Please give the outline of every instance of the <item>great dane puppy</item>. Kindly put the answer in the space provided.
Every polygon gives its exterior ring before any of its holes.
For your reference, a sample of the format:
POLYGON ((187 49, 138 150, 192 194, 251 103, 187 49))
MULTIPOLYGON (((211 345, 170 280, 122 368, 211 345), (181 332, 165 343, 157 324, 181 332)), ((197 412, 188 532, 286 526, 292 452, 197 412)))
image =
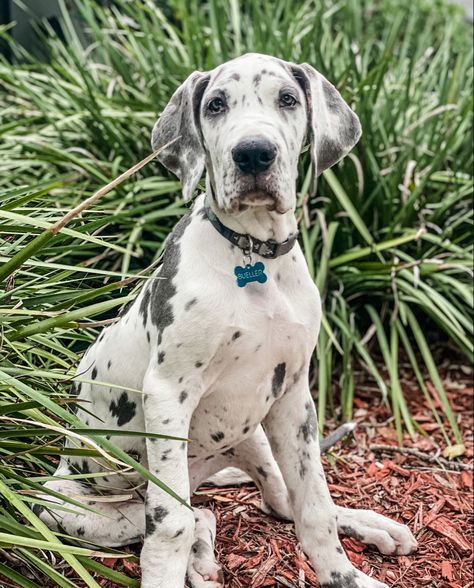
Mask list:
MULTIPOLYGON (((269 56, 247 54, 207 72, 194 72, 177 90, 153 129, 152 144, 155 149, 178 137, 157 158, 182 180, 184 198, 190 199, 205 169, 207 191, 196 199, 192 211, 181 219, 168 239, 161 265, 117 324, 107 327, 81 360, 77 373, 90 382, 77 385, 80 417, 91 427, 116 428, 190 438, 190 442, 121 436, 113 439, 188 502, 195 488, 214 473, 230 465, 246 471, 261 488, 264 510, 294 521, 297 535, 324 588, 382 588, 386 585, 362 573, 351 564, 340 543, 338 531, 377 546, 385 554, 409 554, 417 545, 408 528, 373 512, 345 509, 333 505, 320 459, 320 447, 315 408, 308 384, 308 370, 320 327, 321 301, 298 243, 295 214, 298 159, 307 137, 310 143, 314 179, 348 153, 361 136, 359 120, 332 85, 311 66, 292 64, 269 56)), ((139 475, 115 471, 100 460, 64 457, 49 487, 86 503, 94 512, 67 505, 68 509, 39 509, 41 517, 54 529, 66 531, 89 543, 119 547, 145 537, 141 558, 143 588, 183 588, 186 581, 194 588, 217 588, 223 585, 213 550, 215 519, 210 511, 187 508, 151 482, 145 487, 139 475), (97 474, 92 480, 59 479, 77 472, 97 474)))

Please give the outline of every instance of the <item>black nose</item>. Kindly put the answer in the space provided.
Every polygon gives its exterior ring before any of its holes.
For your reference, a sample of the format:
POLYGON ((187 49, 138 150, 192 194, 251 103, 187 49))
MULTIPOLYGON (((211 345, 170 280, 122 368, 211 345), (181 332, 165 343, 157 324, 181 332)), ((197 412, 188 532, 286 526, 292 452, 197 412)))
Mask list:
POLYGON ((242 141, 232 150, 232 156, 234 161, 241 171, 245 173, 258 173, 264 171, 270 167, 275 160, 277 151, 274 145, 266 139, 255 138, 242 141))

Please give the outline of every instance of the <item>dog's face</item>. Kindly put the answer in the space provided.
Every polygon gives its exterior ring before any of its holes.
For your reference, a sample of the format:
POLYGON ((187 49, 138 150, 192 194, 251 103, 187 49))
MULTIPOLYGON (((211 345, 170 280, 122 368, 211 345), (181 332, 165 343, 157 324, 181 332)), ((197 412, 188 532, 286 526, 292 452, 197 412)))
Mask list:
POLYGON ((211 176, 213 191, 219 207, 228 211, 239 211, 251 206, 265 206, 283 213, 292 208, 295 202, 295 190, 298 158, 306 135, 307 119, 305 93, 285 63, 272 58, 252 55, 247 55, 219 68, 210 79, 201 101, 199 122, 206 156, 206 167, 211 176))
POLYGON ((154 149, 158 149, 179 135, 179 139, 160 153, 157 158, 182 180, 184 198, 190 198, 205 167, 218 208, 236 214, 251 207, 265 207, 283 214, 296 206, 296 183, 298 159, 306 137, 310 136, 314 178, 347 154, 360 137, 360 125, 358 119, 333 86, 311 66, 292 64, 273 57, 255 54, 247 54, 224 64, 207 73, 194 72, 176 91, 153 130, 152 143, 154 149))

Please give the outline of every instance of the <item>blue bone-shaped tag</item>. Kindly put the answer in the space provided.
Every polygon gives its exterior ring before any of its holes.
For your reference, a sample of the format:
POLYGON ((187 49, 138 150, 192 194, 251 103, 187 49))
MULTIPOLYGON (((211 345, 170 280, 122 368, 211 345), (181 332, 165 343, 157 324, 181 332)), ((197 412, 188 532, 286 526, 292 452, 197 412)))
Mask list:
POLYGON ((261 262, 257 262, 253 265, 248 264, 244 266, 246 267, 237 266, 234 268, 234 272, 237 278, 237 285, 240 287, 244 287, 247 283, 252 282, 258 282, 262 284, 267 281, 267 277, 264 272, 265 268, 264 264, 261 262))

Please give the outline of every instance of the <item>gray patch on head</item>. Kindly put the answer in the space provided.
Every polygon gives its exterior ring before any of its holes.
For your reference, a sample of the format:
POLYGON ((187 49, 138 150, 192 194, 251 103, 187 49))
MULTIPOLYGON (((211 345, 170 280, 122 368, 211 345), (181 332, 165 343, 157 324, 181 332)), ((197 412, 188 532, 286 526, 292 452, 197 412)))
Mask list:
POLYGON ((323 135, 318 140, 318 154, 317 161, 319 169, 326 169, 330 167, 339 159, 341 150, 339 144, 333 140, 323 135))
POLYGON ((328 107, 332 112, 339 113, 341 110, 341 99, 339 94, 335 87, 324 78, 321 79, 322 89, 328 107))

